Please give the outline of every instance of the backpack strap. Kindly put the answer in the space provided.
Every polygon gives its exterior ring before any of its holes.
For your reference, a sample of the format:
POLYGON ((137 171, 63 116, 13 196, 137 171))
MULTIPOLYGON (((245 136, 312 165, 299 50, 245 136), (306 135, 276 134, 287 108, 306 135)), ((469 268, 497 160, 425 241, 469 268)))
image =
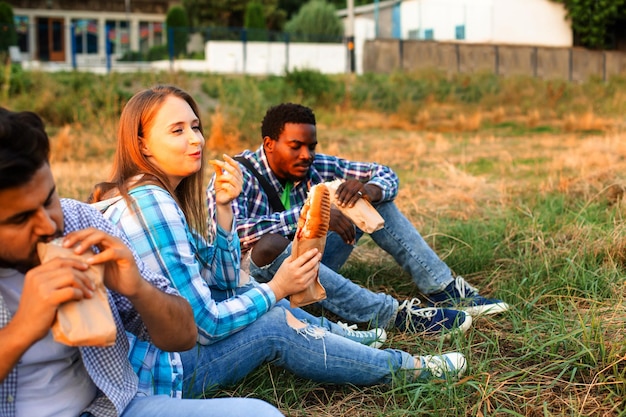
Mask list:
POLYGON ((239 162, 243 165, 256 177, 267 196, 270 204, 272 208, 275 212, 281 212, 286 210, 279 197, 276 191, 267 180, 264 176, 262 176, 249 160, 241 156, 236 156, 232 158, 239 162))

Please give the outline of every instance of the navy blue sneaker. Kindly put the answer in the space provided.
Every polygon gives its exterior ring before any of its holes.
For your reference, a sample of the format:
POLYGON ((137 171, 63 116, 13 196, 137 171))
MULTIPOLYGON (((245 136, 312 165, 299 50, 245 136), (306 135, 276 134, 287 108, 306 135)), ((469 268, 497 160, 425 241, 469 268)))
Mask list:
POLYGON ((473 316, 487 315, 501 313, 510 309, 509 305, 503 301, 496 299, 489 299, 479 295, 478 290, 466 282, 461 276, 457 276, 443 291, 434 294, 430 294, 426 296, 429 300, 431 306, 459 309, 473 316))
POLYGON ((404 301, 399 307, 395 321, 395 327, 402 331, 424 334, 424 336, 435 336, 444 335, 444 339, 448 339, 452 333, 464 333, 471 327, 472 317, 468 314, 462 311, 430 307, 420 308, 420 300, 416 298, 404 301))

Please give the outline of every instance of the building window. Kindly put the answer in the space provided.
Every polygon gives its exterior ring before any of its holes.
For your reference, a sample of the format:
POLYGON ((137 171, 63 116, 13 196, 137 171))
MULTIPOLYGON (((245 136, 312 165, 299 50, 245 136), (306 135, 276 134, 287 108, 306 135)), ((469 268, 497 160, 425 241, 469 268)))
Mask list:
POLYGON ((140 22, 139 27, 139 34, 140 38, 139 43, 139 48, 142 53, 146 53, 151 47, 161 45, 163 44, 163 22, 140 22))
POLYGON ((434 38, 434 30, 432 29, 425 29, 424 32, 424 39, 429 40, 433 40, 434 38))
POLYGON ((464 40, 465 38, 465 26, 463 25, 459 25, 455 27, 455 39, 460 40, 464 40))
POLYGON ((74 26, 74 39, 76 51, 74 52, 81 54, 98 54, 98 22, 94 19, 73 19, 72 23, 74 26))
POLYGON ((130 40, 129 25, 128 21, 118 21, 106 20, 107 38, 111 46, 110 53, 121 56, 125 53, 130 51, 130 40))
POLYGON ((27 16, 19 16, 15 15, 14 18, 15 27, 17 35, 17 44, 21 52, 28 53, 28 42, 29 38, 28 35, 29 25, 29 21, 27 16))

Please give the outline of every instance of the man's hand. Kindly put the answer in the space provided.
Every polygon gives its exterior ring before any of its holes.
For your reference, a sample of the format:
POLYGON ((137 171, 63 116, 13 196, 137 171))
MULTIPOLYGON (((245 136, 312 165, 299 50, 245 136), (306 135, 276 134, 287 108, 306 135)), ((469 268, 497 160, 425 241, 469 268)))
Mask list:
POLYGON ((339 209, 331 207, 331 212, 329 226, 329 230, 336 232, 342 239, 345 243, 351 245, 355 243, 356 235, 356 230, 354 225, 352 221, 342 213, 339 209))
POLYGON ((55 318, 58 306, 69 301, 76 301, 86 298, 91 298, 95 289, 94 285, 85 272, 89 268, 86 263, 76 259, 62 258, 57 258, 32 269, 25 274, 23 290, 18 308, 12 322, 23 324, 23 334, 31 344, 43 338, 49 331, 55 318))
POLYGON ((142 278, 130 249, 123 241, 100 230, 93 228, 88 228, 68 234, 62 242, 64 247, 72 248, 76 254, 80 255, 93 246, 97 247, 101 251, 86 260, 90 265, 104 264, 104 283, 106 287, 130 299, 139 293, 143 287, 150 284, 142 278))
POLYGON ((365 184, 355 179, 348 179, 341 183, 337 189, 335 196, 337 204, 342 207, 353 207, 360 198, 363 198, 371 202, 378 202, 382 197, 382 191, 378 186, 371 184, 365 184))
POLYGON ((195 343, 197 335, 197 330, 190 305, 184 298, 166 293, 155 287, 142 277, 131 250, 123 241, 100 230, 93 228, 68 233, 63 242, 64 247, 72 247, 77 254, 82 254, 92 246, 96 246, 101 252, 87 259, 87 263, 94 265, 99 264, 105 264, 104 279, 104 284, 110 289, 128 298, 141 316, 154 344, 162 350, 173 351, 181 351, 190 349, 195 343))
POLYGON ((95 288, 90 279, 85 272, 90 266, 80 260, 65 258, 57 258, 33 268, 25 274, 23 288, 18 307, 9 324, 0 330, 0 355, 3 359, 0 363, 0 383, 4 380, 27 350, 38 341, 47 335, 55 319, 58 307, 65 302, 92 297, 95 288))

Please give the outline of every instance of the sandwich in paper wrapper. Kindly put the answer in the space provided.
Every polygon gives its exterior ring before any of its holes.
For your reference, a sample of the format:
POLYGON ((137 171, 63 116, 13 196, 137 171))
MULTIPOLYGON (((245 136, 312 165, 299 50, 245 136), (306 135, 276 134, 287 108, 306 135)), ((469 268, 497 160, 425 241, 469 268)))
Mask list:
MULTIPOLYGON (((66 302, 58 307, 56 317, 51 330, 55 341, 71 346, 110 346, 115 343, 116 335, 116 327, 108 301, 107 293, 103 283, 104 265, 91 265, 86 273, 96 287, 92 298, 66 302)), ((75 254, 72 249, 62 247, 60 238, 48 243, 38 243, 37 250, 42 264, 58 257, 86 259, 94 253, 88 250, 81 255, 75 254)))
MULTIPOLYGON (((300 216, 296 233, 292 247, 292 257, 295 259, 307 251, 312 248, 317 248, 321 254, 323 253, 326 241, 326 237, 329 227, 331 202, 330 201, 330 193, 325 184, 317 184, 310 189, 306 200, 301 210, 300 216)), ((310 287, 300 292, 290 296, 290 303, 291 307, 301 307, 327 298, 325 290, 319 281, 319 276, 310 287)))
POLYGON ((384 220, 375 208, 371 205, 369 201, 363 198, 358 199, 356 203, 353 207, 342 207, 336 204, 335 203, 335 195, 338 188, 343 181, 344 180, 338 179, 336 180, 324 183, 330 191, 331 197, 331 204, 333 204, 360 229, 366 233, 370 234, 384 227, 384 220))

